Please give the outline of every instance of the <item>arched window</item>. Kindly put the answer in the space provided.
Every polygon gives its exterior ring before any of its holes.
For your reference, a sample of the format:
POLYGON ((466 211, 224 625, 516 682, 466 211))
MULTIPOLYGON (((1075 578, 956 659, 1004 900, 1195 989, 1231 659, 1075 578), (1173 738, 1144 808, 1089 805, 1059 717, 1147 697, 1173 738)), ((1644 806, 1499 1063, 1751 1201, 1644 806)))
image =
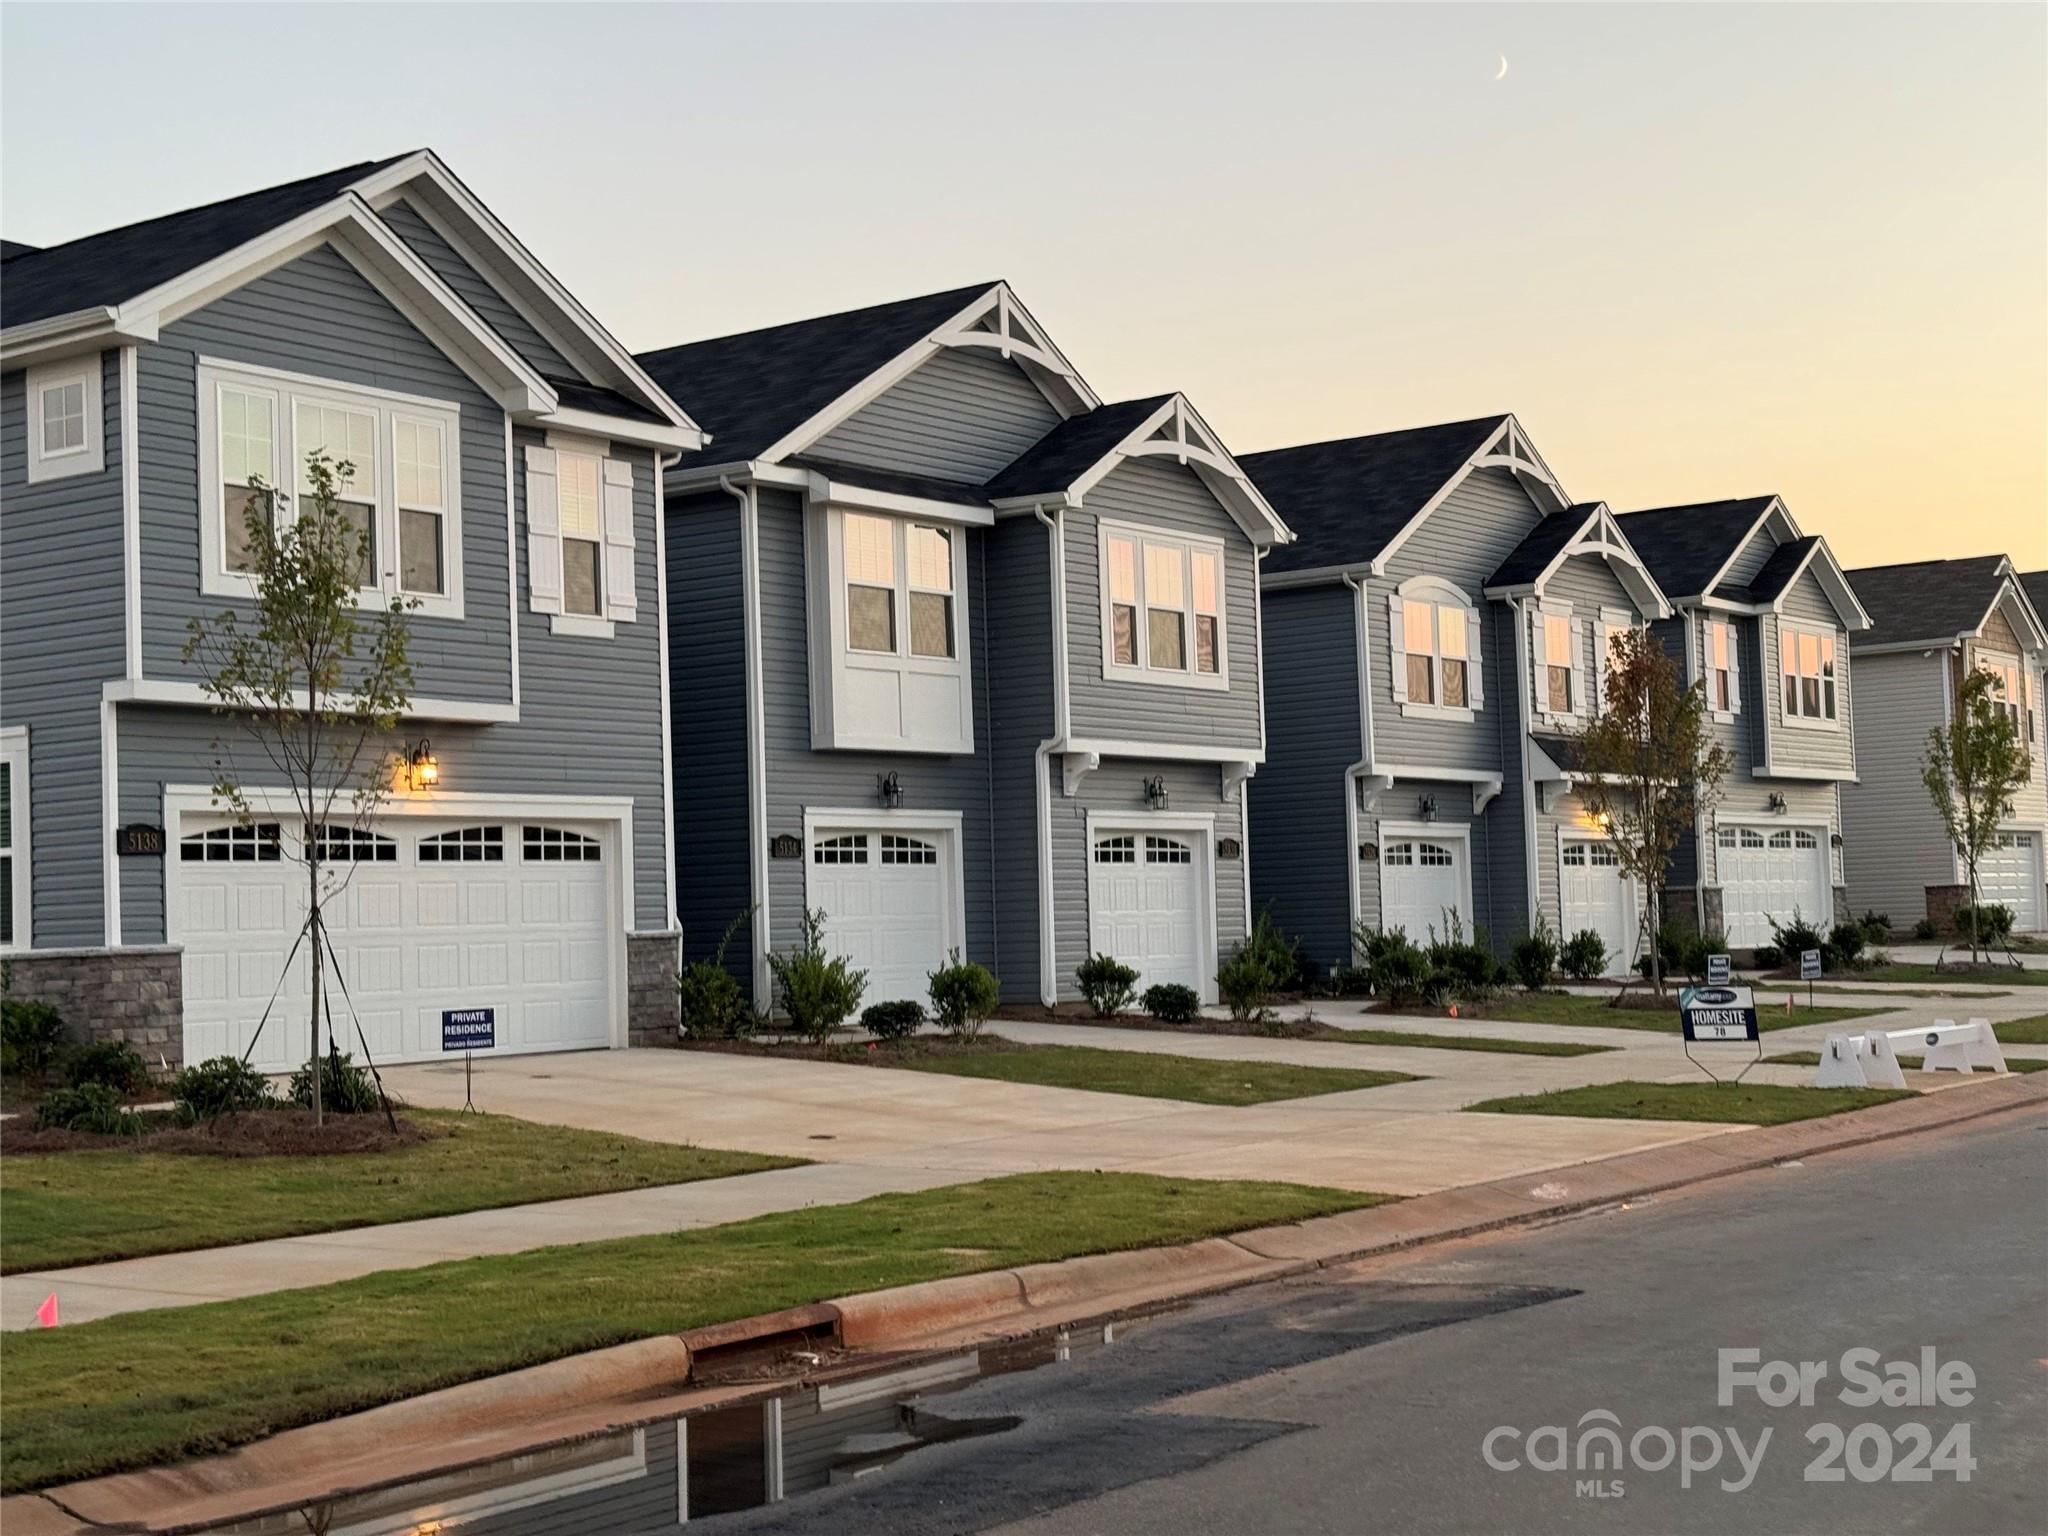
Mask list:
POLYGON ((1408 713, 1467 715, 1484 706, 1481 618, 1465 594, 1453 585, 1436 577, 1417 577, 1403 583, 1388 599, 1393 699, 1408 713))

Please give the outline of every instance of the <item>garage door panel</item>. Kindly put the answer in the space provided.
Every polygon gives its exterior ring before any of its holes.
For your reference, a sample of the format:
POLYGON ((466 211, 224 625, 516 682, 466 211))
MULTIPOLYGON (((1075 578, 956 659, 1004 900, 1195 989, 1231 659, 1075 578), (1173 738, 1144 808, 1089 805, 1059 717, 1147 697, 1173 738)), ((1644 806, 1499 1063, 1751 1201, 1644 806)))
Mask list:
POLYGON ((1725 939, 1731 946, 1749 948, 1773 942, 1771 918, 1783 923, 1797 915, 1825 929, 1833 917, 1832 884, 1827 864, 1828 846, 1825 830, 1817 828, 1741 824, 1716 827, 1717 867, 1721 885, 1725 939))
POLYGON ((880 832, 841 828, 816 829, 809 853, 807 894, 811 905, 825 912, 824 940, 829 951, 868 973, 862 1003, 926 999, 930 973, 944 964, 949 949, 960 944, 948 906, 950 843, 946 835, 933 829, 880 832))
POLYGON ((417 896, 418 921, 424 926, 441 927, 459 927, 462 921, 460 892, 452 881, 428 881, 419 886, 417 896))
POLYGON ((554 983, 562 979, 562 946, 557 941, 528 941, 522 947, 522 981, 534 984, 554 983))
POLYGON ((1396 835, 1380 850, 1382 928, 1386 931, 1401 929, 1412 942, 1422 945, 1446 936, 1446 911, 1458 913, 1469 935, 1472 929, 1471 915, 1464 910, 1466 848, 1462 839, 1396 835))
POLYGON ((2039 836, 2029 833, 2000 833, 1978 865, 1978 882, 1985 902, 2002 904, 2013 910, 2015 930, 2032 932, 2044 926, 2039 836))
POLYGON ((1094 834, 1090 850, 1090 948, 1110 955, 1139 972, 1139 988, 1171 983, 1190 986, 1207 995, 1209 978, 1203 974, 1200 926, 1205 921, 1193 864, 1195 840, 1187 836, 1105 831, 1094 834))

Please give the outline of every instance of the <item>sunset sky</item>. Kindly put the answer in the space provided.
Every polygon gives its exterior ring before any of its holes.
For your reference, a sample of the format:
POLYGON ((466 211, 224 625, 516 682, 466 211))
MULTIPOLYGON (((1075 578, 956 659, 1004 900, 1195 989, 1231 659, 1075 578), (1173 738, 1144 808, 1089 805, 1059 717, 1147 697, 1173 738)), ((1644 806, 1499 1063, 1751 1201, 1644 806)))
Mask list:
POLYGON ((869 6, 62 7, 9 3, 0 22, 0 215, 7 237, 43 244, 409 147, 432 146, 628 345, 644 348, 1005 276, 1106 399, 1181 388, 1240 452, 1513 409, 1572 494, 1624 508, 1774 491, 1850 565, 2004 550, 2028 569, 2048 565, 2048 15, 2041 5, 869 6))

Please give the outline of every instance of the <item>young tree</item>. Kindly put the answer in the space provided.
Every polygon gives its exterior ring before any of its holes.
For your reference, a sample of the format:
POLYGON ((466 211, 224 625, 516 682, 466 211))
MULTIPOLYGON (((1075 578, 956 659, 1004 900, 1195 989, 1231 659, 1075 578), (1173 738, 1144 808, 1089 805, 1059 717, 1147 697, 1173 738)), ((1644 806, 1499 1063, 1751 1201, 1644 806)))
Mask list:
POLYGON ((1647 896, 1642 922, 1653 988, 1660 999, 1666 994, 1661 955, 1656 939, 1661 927, 1661 895, 1679 840, 1717 800, 1732 761, 1725 747, 1710 740, 1703 727, 1705 704, 1704 682, 1683 686, 1676 662, 1646 628, 1618 633, 1609 652, 1601 712, 1577 734, 1577 792, 1592 817, 1608 829, 1619 866, 1647 896))
POLYGON ((2012 813, 2016 792, 2026 783, 2032 764, 2017 725, 1998 701, 1999 680, 1990 672, 1976 671, 1962 682, 1951 725, 1930 730, 1922 780, 1965 869, 1973 920, 1967 925, 1972 965, 1978 963, 1981 922, 1975 919, 1981 900, 1978 871, 1981 858, 1992 849, 2001 823, 2012 813))
MULTIPOLYGON (((349 863, 337 880, 323 865, 327 848, 368 824, 391 791, 395 764, 385 744, 407 705, 413 679, 405 614, 412 604, 396 598, 370 616, 359 612, 359 595, 372 557, 371 534, 352 520, 340 497, 351 488, 353 466, 316 450, 307 456, 305 485, 289 522, 278 515, 290 504, 283 493, 258 483, 246 506, 246 534, 256 589, 253 614, 228 611, 191 622, 183 655, 198 666, 214 709, 235 727, 235 738, 269 766, 264 781, 281 781, 291 794, 301 836, 284 840, 284 855, 306 866, 308 913, 302 937, 311 950, 311 1049, 314 1115, 320 1123, 324 928, 322 905, 347 884, 349 863)), ((245 819, 250 815, 247 784, 229 741, 216 767, 215 798, 245 819)))

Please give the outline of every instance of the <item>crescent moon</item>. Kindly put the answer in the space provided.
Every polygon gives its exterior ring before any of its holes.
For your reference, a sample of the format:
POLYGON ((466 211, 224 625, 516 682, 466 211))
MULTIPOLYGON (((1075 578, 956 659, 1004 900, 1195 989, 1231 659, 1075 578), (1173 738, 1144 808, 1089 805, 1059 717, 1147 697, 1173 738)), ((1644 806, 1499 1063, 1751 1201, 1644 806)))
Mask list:
POLYGON ((1499 58, 1499 67, 1495 77, 1496 81, 1504 79, 1508 72, 1508 61, 1503 53, 1499 58))

